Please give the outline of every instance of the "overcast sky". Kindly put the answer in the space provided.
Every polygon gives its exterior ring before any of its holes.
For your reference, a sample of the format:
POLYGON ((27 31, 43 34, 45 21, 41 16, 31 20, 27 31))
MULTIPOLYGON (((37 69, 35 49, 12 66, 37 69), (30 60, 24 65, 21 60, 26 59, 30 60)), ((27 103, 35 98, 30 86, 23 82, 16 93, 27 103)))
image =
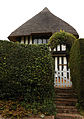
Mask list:
POLYGON ((84 38, 84 0, 0 0, 0 40, 7 40, 7 38, 10 34, 13 31, 25 22, 34 16, 46 7, 55 15, 62 19, 68 23, 76 29, 80 37, 80 38, 84 38))

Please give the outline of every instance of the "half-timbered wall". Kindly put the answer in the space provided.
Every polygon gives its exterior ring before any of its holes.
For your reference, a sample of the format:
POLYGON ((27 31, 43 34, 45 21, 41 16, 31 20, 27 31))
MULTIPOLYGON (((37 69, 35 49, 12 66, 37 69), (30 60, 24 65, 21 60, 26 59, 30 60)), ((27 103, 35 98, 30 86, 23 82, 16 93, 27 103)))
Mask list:
MULTIPOLYGON (((57 45, 56 49, 55 47, 53 51, 55 51, 58 55, 57 57, 57 55, 53 58, 55 58, 55 70, 63 70, 61 71, 66 70, 68 69, 68 61, 66 56, 59 56, 60 52, 62 53, 62 52, 66 51, 66 45, 57 45)), ((21 38, 21 43, 24 44, 39 44, 46 43, 44 44, 48 43, 48 39, 49 41, 48 37, 43 38, 45 37, 39 37, 41 38, 33 36, 27 37, 29 36, 24 36, 22 37, 21 38)), ((51 51, 50 47, 49 50, 51 51)))
POLYGON ((55 47, 53 51, 59 51, 57 52, 62 51, 66 51, 66 45, 57 45, 56 49, 55 47))
POLYGON ((30 44, 31 40, 30 38, 32 37, 26 36, 22 36, 20 42, 22 44, 30 44))
POLYGON ((55 71, 58 70, 63 70, 61 71, 66 70, 68 69, 67 57, 63 56, 56 56, 55 59, 55 71))

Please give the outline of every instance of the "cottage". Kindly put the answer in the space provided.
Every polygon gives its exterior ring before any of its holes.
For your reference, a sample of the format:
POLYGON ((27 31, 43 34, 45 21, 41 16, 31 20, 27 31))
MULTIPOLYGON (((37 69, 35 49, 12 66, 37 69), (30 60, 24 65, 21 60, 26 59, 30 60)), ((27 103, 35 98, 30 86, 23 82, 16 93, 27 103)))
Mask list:
MULTIPOLYGON (((17 41, 21 43, 28 44, 35 44, 48 43, 48 41, 50 37, 53 33, 58 32, 61 30, 63 30, 72 34, 77 38, 79 37, 79 36, 76 30, 70 25, 61 19, 51 13, 48 9, 49 8, 44 8, 42 11, 29 20, 14 31, 8 36, 10 37, 8 37, 10 41, 16 42, 17 41)), ((66 53, 66 45, 58 45, 56 49, 54 49, 53 57, 55 61, 55 72, 56 70, 55 77, 55 86, 71 86, 72 84, 70 80, 70 70, 68 68, 68 57, 66 53)))

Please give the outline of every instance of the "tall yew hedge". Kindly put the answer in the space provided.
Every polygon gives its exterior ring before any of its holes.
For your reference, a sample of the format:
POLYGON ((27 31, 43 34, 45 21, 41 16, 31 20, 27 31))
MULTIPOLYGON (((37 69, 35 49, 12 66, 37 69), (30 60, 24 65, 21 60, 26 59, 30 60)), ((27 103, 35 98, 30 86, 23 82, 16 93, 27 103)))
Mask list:
POLYGON ((82 107, 83 106, 84 108, 84 39, 78 39, 80 40, 76 40, 71 49, 70 56, 70 64, 71 74, 71 78, 73 83, 73 87, 76 91, 78 95, 79 101, 82 107))
POLYGON ((26 100, 29 102, 39 101, 41 102, 45 99, 51 99, 53 95, 54 86, 54 82, 53 73, 54 75, 53 68, 53 60, 47 46, 45 45, 26 45, 15 43, 10 42, 6 41, 0 41, 0 99, 21 99, 26 100))

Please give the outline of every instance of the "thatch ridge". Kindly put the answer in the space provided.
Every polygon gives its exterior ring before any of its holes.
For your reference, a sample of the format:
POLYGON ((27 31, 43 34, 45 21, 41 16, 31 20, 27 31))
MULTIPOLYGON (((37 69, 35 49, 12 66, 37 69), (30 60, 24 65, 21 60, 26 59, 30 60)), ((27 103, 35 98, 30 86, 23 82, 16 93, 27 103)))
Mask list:
POLYGON ((51 13, 48 9, 49 8, 44 8, 41 12, 36 15, 22 25, 14 31, 9 35, 9 38, 13 36, 26 36, 30 35, 34 33, 51 33, 49 32, 53 33, 58 31, 63 30, 67 32, 71 33, 77 37, 79 36, 76 30, 70 25, 61 19, 51 13))

